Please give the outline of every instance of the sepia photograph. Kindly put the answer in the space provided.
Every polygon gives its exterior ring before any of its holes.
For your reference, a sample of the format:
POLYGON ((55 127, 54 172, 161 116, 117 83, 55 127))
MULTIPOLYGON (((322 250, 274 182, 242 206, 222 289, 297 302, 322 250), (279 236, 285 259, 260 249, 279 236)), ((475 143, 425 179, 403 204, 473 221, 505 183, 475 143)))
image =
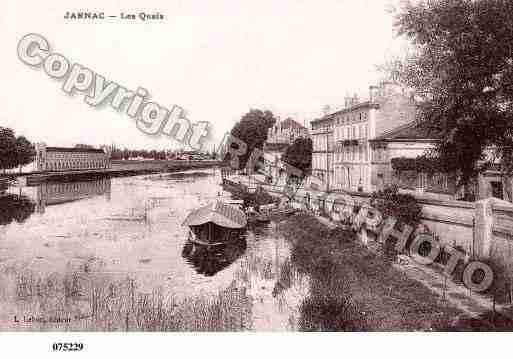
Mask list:
MULTIPOLYGON (((98 351, 109 333, 126 346, 144 347, 146 331, 169 343, 179 341, 175 333, 183 333, 187 349, 196 346, 210 355, 212 341, 221 349, 235 342, 242 348, 230 354, 239 357, 249 347, 269 351, 267 339, 280 347, 319 346, 309 355, 330 355, 328 344, 313 344, 330 338, 336 346, 360 341, 377 356, 389 340, 403 340, 408 333, 421 333, 415 350, 436 337, 444 341, 463 331, 466 349, 472 351, 476 332, 513 332, 513 0, 385 0, 183 1, 55 1, 4 0, 0 5, 0 269, 0 346, 41 339, 32 349, 48 353, 98 351)), ((360 348, 346 354, 361 356, 360 348)))

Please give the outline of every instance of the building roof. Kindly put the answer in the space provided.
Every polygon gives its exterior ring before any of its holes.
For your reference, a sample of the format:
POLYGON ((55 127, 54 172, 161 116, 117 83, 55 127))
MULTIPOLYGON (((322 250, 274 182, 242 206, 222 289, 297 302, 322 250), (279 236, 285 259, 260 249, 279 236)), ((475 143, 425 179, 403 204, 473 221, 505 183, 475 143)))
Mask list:
POLYGON ((425 126, 421 121, 415 120, 408 123, 404 124, 384 133, 376 138, 371 140, 372 141, 392 142, 399 141, 436 141, 440 140, 440 136, 425 126))
POLYGON ((310 122, 310 124, 314 124, 317 123, 333 121, 335 119, 331 116, 334 114, 329 114, 331 115, 327 115, 321 118, 315 119, 310 122))
POLYGON ((296 121, 291 118, 288 118, 276 124, 278 125, 283 129, 287 129, 291 128, 298 129, 305 129, 305 127, 296 121))
POLYGON ((49 152, 63 152, 84 153, 105 153, 103 149, 87 148, 77 148, 57 147, 46 147, 46 151, 49 152))
POLYGON ((362 102, 335 112, 326 115, 318 119, 312 120, 311 123, 321 122, 333 120, 336 116, 340 114, 352 112, 352 111, 364 108, 372 107, 373 108, 379 108, 379 104, 374 102, 366 101, 367 102, 362 102))

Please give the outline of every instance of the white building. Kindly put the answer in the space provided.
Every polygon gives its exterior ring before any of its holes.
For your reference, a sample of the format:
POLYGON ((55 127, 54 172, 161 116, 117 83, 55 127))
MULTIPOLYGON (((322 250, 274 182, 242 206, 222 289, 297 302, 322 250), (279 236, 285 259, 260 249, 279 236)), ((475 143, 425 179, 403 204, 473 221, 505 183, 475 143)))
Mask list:
POLYGON ((371 157, 371 149, 369 141, 382 134, 414 120, 416 113, 416 106, 413 97, 407 93, 397 84, 389 82, 384 82, 377 86, 369 86, 369 100, 361 103, 357 97, 346 98, 345 108, 312 122, 312 133, 314 153, 312 161, 314 173, 328 173, 320 177, 327 183, 330 190, 372 191, 376 189, 376 183, 373 163, 374 153, 371 157))
POLYGON ((331 182, 333 181, 334 169, 333 164, 334 130, 333 132, 334 123, 333 118, 329 116, 325 116, 325 117, 311 121, 311 135, 313 148, 312 155, 312 175, 322 180, 326 186, 325 190, 329 190, 331 187, 331 182))

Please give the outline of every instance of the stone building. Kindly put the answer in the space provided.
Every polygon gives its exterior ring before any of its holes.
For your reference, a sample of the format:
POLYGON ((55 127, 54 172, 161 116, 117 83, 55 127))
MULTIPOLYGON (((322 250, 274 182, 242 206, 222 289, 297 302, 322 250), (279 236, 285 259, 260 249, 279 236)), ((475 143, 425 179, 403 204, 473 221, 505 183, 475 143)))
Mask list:
POLYGON ((106 169, 111 167, 110 156, 110 152, 108 149, 80 148, 48 147, 43 143, 38 143, 35 147, 36 152, 35 169, 37 171, 50 172, 76 170, 83 170, 106 169))
POLYGON ((390 82, 384 82, 377 86, 369 86, 369 100, 361 102, 356 95, 345 99, 345 107, 341 110, 327 115, 320 119, 312 121, 312 134, 314 154, 312 159, 313 173, 318 173, 320 178, 328 184, 330 190, 372 191, 376 187, 372 180, 373 174, 373 168, 371 156, 370 140, 415 119, 416 109, 414 98, 397 84, 390 82))
MULTIPOLYGON (((419 108, 413 96, 399 85, 392 82, 383 82, 378 86, 369 86, 369 100, 361 102, 356 96, 346 97, 343 109, 324 116, 311 122, 311 135, 313 143, 312 174, 323 181, 329 191, 356 191, 371 192, 382 189, 387 185, 396 184, 402 191, 420 193, 434 199, 462 199, 464 193, 462 189, 457 187, 457 175, 439 172, 431 173, 393 168, 392 163, 411 162, 435 147, 439 137, 428 134, 424 126, 420 126, 417 115, 419 108)), ((476 199, 493 197, 504 199, 508 197, 501 178, 500 163, 477 177, 471 187, 476 199)))
POLYGON ((322 180, 326 186, 325 190, 330 190, 333 179, 334 170, 333 163, 334 133, 334 118, 328 115, 322 118, 311 121, 311 136, 313 148, 312 155, 312 176, 316 177, 322 180))

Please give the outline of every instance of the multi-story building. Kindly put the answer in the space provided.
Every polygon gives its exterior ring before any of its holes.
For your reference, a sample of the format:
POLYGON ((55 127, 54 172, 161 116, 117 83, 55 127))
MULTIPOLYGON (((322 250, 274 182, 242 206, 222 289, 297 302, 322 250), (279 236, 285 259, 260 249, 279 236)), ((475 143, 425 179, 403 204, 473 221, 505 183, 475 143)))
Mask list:
POLYGON ((110 168, 111 164, 110 157, 110 149, 78 148, 52 147, 47 147, 43 142, 35 145, 36 154, 36 158, 35 162, 36 166, 36 171, 50 171, 85 170, 110 168))
MULTIPOLYGON (((435 147, 439 137, 429 133, 418 121, 418 105, 412 96, 396 83, 384 82, 377 86, 370 86, 368 101, 360 102, 357 97, 346 97, 343 109, 311 122, 312 126, 311 135, 313 142, 313 152, 312 163, 313 175, 323 180, 328 190, 355 191, 372 192, 383 188, 387 185, 396 184, 401 190, 417 193, 421 193, 425 196, 440 199, 461 199, 464 193, 457 185, 457 178, 455 174, 441 173, 428 173, 418 170, 394 168, 393 162, 403 166, 410 164, 435 147)), ((495 167, 479 175, 471 187, 477 199, 491 197, 504 198, 508 197, 500 172, 500 164, 496 164, 495 167)))
POLYGON ((397 84, 389 82, 384 82, 377 86, 370 86, 368 101, 360 102, 356 96, 352 98, 346 98, 344 109, 327 116, 333 123, 333 132, 334 144, 333 157, 334 177, 330 188, 334 189, 360 191, 374 191, 377 186, 378 178, 373 161, 374 156, 369 141, 380 135, 415 119, 416 107, 413 97, 397 84))
POLYGON ((328 115, 322 118, 311 121, 311 136, 313 148, 312 155, 312 175, 322 180, 326 186, 328 191, 331 187, 331 183, 333 179, 334 170, 333 165, 334 130, 334 118, 328 115))

